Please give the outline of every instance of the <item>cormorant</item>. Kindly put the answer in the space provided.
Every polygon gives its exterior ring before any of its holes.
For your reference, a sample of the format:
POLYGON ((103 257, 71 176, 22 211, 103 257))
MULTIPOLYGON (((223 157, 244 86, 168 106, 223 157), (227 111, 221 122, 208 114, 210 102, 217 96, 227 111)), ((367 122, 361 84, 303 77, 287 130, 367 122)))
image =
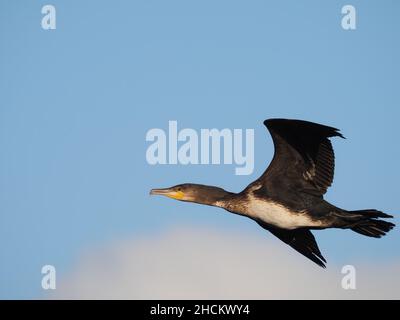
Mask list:
POLYGON ((254 220, 262 227, 320 266, 325 268, 326 261, 319 249, 315 239, 310 230, 333 228, 350 229, 358 233, 369 237, 380 238, 392 229, 396 225, 379 219, 394 217, 374 209, 352 211, 344 210, 329 203, 322 198, 333 182, 334 170, 334 152, 329 137, 344 137, 336 128, 301 120, 277 119, 270 119, 263 122, 272 136, 275 150, 272 162, 260 178, 253 182, 241 192, 236 194, 217 187, 195 184, 183 184, 168 188, 151 190, 150 195, 163 195, 174 199, 219 207, 235 214, 242 215, 254 220))

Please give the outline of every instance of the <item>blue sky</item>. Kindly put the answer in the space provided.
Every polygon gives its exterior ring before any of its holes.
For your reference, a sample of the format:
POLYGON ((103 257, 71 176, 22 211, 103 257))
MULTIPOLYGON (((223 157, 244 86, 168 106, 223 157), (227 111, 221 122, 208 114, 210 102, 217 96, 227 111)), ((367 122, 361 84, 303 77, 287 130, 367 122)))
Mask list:
MULTIPOLYGON (((399 149, 398 143, 400 53, 399 36, 399 1, 190 1, 50 1, 57 9, 57 30, 44 31, 41 27, 41 9, 45 1, 8 1, 0 2, 0 298, 29 298, 42 296, 40 268, 47 263, 56 266, 59 276, 67 273, 77 255, 85 249, 126 237, 156 234, 175 225, 210 226, 242 233, 264 233, 253 222, 207 207, 179 203, 160 198, 150 198, 148 193, 151 188, 190 182, 218 185, 233 191, 239 191, 263 172, 273 154, 272 142, 262 123, 264 119, 274 117, 298 118, 332 125, 341 129, 347 140, 334 139, 337 162, 334 187, 327 193, 327 199, 338 206, 349 209, 377 208, 389 213, 398 214, 399 149), (255 128, 255 170, 251 176, 234 176, 234 165, 149 166, 144 155, 149 144, 145 139, 146 132, 154 127, 167 130, 168 120, 177 120, 179 128, 255 128), (357 8, 357 31, 343 31, 340 23, 342 6, 350 3, 357 8)), ((369 239, 341 230, 316 232, 322 250, 337 264, 360 260, 399 260, 400 235, 397 229, 382 240, 369 239)))

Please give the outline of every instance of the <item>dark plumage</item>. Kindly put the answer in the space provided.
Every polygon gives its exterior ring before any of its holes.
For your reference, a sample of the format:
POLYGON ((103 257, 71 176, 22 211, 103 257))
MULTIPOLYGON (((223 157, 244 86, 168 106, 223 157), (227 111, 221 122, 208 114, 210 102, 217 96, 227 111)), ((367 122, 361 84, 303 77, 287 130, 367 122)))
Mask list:
POLYGON ((199 203, 223 208, 233 213, 248 217, 255 221, 262 227, 320 266, 325 267, 326 261, 320 251, 313 235, 310 230, 315 229, 337 228, 350 229, 360 234, 371 237, 380 238, 392 229, 395 225, 380 218, 392 218, 392 216, 373 209, 353 211, 348 211, 337 207, 324 200, 323 196, 333 182, 335 162, 334 152, 329 138, 334 137, 344 138, 338 129, 302 120, 271 119, 264 122, 272 137, 275 149, 273 160, 265 172, 259 178, 238 194, 228 192, 220 188, 195 184, 185 184, 165 189, 152 189, 151 194, 164 195, 178 200, 199 203))

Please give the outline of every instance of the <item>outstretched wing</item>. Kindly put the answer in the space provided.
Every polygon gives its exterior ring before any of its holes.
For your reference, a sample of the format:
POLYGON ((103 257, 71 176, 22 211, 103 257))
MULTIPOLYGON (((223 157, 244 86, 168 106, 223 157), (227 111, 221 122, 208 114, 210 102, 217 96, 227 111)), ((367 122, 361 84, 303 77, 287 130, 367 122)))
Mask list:
POLYGON ((310 230, 306 229, 285 230, 283 229, 275 228, 261 222, 258 222, 260 226, 269 231, 278 238, 306 257, 308 258, 321 267, 326 268, 325 264, 326 262, 319 249, 316 241, 313 235, 310 230))
POLYGON ((338 129, 306 121, 282 119, 270 119, 263 122, 270 132, 274 143, 275 151, 273 159, 269 167, 257 181, 265 186, 268 191, 273 191, 275 186, 279 186, 279 190, 303 191, 316 195, 321 196, 326 193, 327 189, 333 183, 335 161, 334 152, 329 138, 336 136, 344 138, 338 129))

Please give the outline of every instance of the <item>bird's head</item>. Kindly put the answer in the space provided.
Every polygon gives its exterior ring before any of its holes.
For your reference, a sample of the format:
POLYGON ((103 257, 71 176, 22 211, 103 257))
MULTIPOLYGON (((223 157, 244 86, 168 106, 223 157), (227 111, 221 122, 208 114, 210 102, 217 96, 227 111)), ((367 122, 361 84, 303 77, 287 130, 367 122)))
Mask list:
POLYGON ((214 205, 216 201, 221 199, 229 193, 221 188, 216 187, 197 184, 191 184, 187 183, 174 186, 169 188, 157 189, 153 189, 150 191, 150 195, 161 195, 166 196, 170 198, 182 201, 199 203, 201 204, 214 205))

